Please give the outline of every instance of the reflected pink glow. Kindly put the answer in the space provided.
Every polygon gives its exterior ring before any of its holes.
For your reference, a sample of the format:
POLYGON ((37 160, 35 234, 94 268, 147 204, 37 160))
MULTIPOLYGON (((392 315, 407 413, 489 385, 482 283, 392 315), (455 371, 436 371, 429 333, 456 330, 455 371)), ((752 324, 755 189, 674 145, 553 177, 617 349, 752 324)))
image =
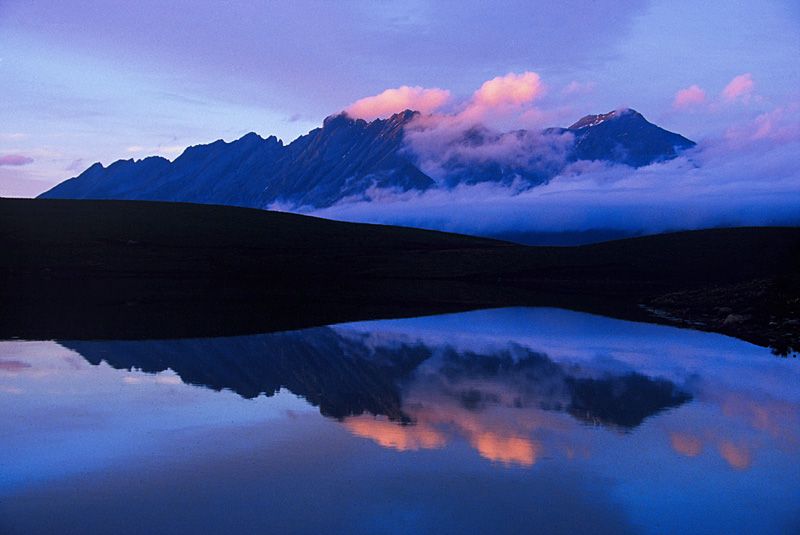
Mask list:
MULTIPOLYGON (((261 520, 266 502, 272 519, 283 513, 303 523, 320 503, 334 505, 321 513, 326 521, 343 511, 354 518, 405 506, 412 514, 443 511, 466 522, 494 511, 509 512, 512 524, 525 510, 545 518, 550 507, 599 525, 597 487, 619 513, 656 533, 796 533, 800 426, 799 370, 793 361, 772 356, 767 350, 713 335, 550 311, 540 316, 521 309, 468 314, 336 327, 351 334, 347 348, 365 332, 373 333, 354 355, 384 367, 394 361, 386 350, 425 343, 431 355, 393 383, 406 424, 364 414, 335 423, 320 416, 320 408, 285 390, 271 397, 243 400, 231 393, 178 384, 179 370, 150 374, 80 361, 75 352, 52 343, 4 343, 0 361, 31 364, 23 373, 0 373, 0 391, 19 394, 3 396, 4 430, 0 442, 15 462, 2 466, 18 493, 8 511, 35 495, 40 511, 65 503, 52 497, 71 496, 87 505, 70 518, 91 520, 109 495, 101 480, 114 487, 115 513, 152 516, 154 502, 164 511, 177 511, 194 500, 203 513, 212 494, 231 501, 224 509, 239 514, 249 508, 261 520), (632 370, 649 378, 664 378, 693 394, 692 401, 650 414, 642 423, 620 432, 613 419, 572 410, 568 383, 588 378, 623 377, 632 370), (70 478, 54 482, 59 494, 34 489, 52 477, 70 478), (77 483, 91 482, 92 499, 74 494, 77 483), (589 508, 576 514, 574 506, 585 500, 589 508)), ((241 356, 240 348, 252 346, 260 357, 270 334, 229 340, 225 354, 241 356)), ((605 533, 640 532, 611 526, 605 533)), ((374 524, 350 531, 375 532, 374 524)), ((426 524, 416 531, 442 532, 426 524)))
MULTIPOLYGON (((413 451, 423 449, 437 449, 446 446, 448 440, 445 434, 430 422, 421 422, 411 425, 403 425, 388 420, 384 417, 374 417, 363 415, 358 417, 348 418, 343 425, 356 436, 371 439, 382 446, 400 451, 413 451)), ((459 434, 466 435, 470 443, 481 456, 491 461, 511 465, 532 466, 543 451, 543 444, 523 437, 481 429, 482 422, 467 417, 466 421, 454 422, 459 428, 459 434)), ((443 427, 442 422, 437 423, 443 427)))
POLYGON ((730 442, 724 442, 719 445, 720 455, 726 460, 731 467, 737 470, 742 471, 748 470, 751 465, 751 451, 746 447, 741 445, 737 445, 730 442))
POLYGON ((789 452, 800 451, 800 408, 797 404, 786 400, 768 399, 758 399, 756 393, 737 391, 722 391, 705 401, 713 403, 719 413, 717 417, 704 422, 702 430, 688 425, 686 429, 676 428, 672 424, 667 431, 671 447, 675 452, 690 457, 696 457, 708 446, 715 449, 724 460, 735 470, 746 471, 752 467, 757 452, 769 444, 782 451, 789 452), (767 439, 765 435, 769 435, 773 439, 767 439))
MULTIPOLYGON (((359 418, 347 420, 346 426, 353 433, 399 450, 441 447, 461 441, 469 444, 485 459, 511 466, 531 467, 544 455, 578 458, 594 457, 598 454, 596 442, 585 442, 584 425, 563 409, 545 410, 541 407, 567 407, 570 401, 566 392, 560 389, 558 382, 549 382, 540 378, 538 388, 529 388, 527 379, 510 368, 505 372, 479 377, 467 374, 446 375, 441 367, 455 364, 437 364, 435 358, 419 368, 412 382, 404 390, 402 409, 415 425, 401 425, 392 421, 359 418)), ((762 368, 761 390, 741 386, 738 368, 727 361, 730 371, 723 379, 694 386, 701 394, 697 401, 705 407, 701 422, 690 418, 668 418, 659 422, 650 447, 655 451, 674 452, 690 459, 692 463, 706 463, 712 458, 721 458, 736 471, 748 471, 757 459, 759 451, 776 447, 783 452, 797 452, 800 435, 800 406, 795 398, 767 385, 773 376, 768 368, 762 368)), ((458 338, 459 329, 447 323, 447 337, 441 338, 435 333, 427 333, 423 339, 432 347, 453 343, 465 352, 470 342, 458 338)), ((670 349, 676 362, 693 369, 697 352, 676 345, 670 349)), ((374 346, 391 345, 392 333, 377 330, 372 339, 374 346)), ((624 354, 640 364, 649 362, 647 354, 640 349, 631 354, 629 347, 624 354)), ((604 437, 616 432, 613 425, 602 423, 604 437)), ((408 343, 414 343, 402 329, 395 337, 408 343)), ((687 404, 675 411, 692 411, 687 404)), ((659 360, 661 366, 666 365, 662 354, 659 360)), ((624 434, 619 434, 618 440, 625 441, 624 434)), ((720 361, 720 370, 728 369, 720 361)))
POLYGON ((767 432, 774 437, 778 438, 786 435, 787 429, 798 425, 800 418, 800 410, 796 405, 783 400, 768 400, 760 401, 749 399, 743 395, 731 394, 722 401, 722 409, 724 414, 730 417, 744 420, 748 425, 757 430, 767 432))
POLYGON ((496 435, 492 433, 481 433, 472 438, 472 443, 482 457, 492 461, 499 462, 508 465, 515 464, 519 464, 523 466, 532 466, 541 455, 544 447, 538 442, 533 442, 520 437, 505 437, 496 435))
POLYGON ((448 441, 444 435, 432 427, 422 424, 402 426, 389 421, 383 417, 374 417, 363 415, 358 417, 348 418, 344 423, 345 427, 355 435, 373 440, 382 446, 402 451, 425 449, 434 449, 444 447, 448 441))
MULTIPOLYGON (((344 425, 352 434, 373 440, 382 446, 402 451, 439 448, 462 439, 467 441, 483 458, 509 466, 531 467, 545 452, 544 443, 536 437, 540 431, 548 435, 557 434, 566 435, 573 427, 567 421, 567 417, 562 414, 528 408, 522 409, 514 406, 519 396, 505 385, 486 382, 474 383, 468 381, 458 385, 460 391, 479 388, 493 399, 495 404, 485 410, 472 410, 464 407, 457 394, 421 387, 412 389, 404 403, 404 411, 415 421, 414 425, 405 425, 382 418, 360 416, 346 419, 344 425)), ((584 445, 569 445, 572 440, 563 436, 551 437, 547 449, 559 452, 566 457, 572 457, 579 453, 584 457, 589 454, 584 445)))
POLYGON ((703 450, 703 442, 701 438, 696 436, 675 432, 669 434, 670 442, 673 449, 677 452, 689 457, 695 457, 703 450))

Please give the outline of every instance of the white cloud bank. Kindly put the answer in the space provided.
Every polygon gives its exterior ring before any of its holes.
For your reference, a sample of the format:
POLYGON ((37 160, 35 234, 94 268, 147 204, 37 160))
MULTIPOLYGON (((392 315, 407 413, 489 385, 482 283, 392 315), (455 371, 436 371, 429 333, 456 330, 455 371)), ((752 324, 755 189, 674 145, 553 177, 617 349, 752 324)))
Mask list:
MULTIPOLYGON (((723 136, 701 140, 695 148, 672 160, 636 169, 599 162, 576 162, 546 184, 530 188, 490 183, 435 189, 424 192, 369 191, 367 199, 345 201, 326 209, 301 211, 322 217, 340 220, 395 224, 475 234, 499 234, 509 232, 555 232, 609 229, 648 233, 722 226, 761 225, 800 225, 800 104, 791 104, 759 115, 752 120, 730 127, 723 136)), ((500 150, 505 145, 501 141, 492 150, 500 150)))

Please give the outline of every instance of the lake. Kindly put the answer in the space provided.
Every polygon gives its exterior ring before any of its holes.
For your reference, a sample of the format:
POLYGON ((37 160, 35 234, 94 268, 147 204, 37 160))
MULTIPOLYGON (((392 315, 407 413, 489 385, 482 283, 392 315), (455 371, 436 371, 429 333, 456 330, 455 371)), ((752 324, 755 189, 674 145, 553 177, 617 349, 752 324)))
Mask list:
POLYGON ((0 341, 0 534, 72 533, 372 533, 800 534, 800 362, 738 340, 718 335, 545 308, 511 308, 407 319, 351 323, 280 333, 224 338, 136 341, 0 341))

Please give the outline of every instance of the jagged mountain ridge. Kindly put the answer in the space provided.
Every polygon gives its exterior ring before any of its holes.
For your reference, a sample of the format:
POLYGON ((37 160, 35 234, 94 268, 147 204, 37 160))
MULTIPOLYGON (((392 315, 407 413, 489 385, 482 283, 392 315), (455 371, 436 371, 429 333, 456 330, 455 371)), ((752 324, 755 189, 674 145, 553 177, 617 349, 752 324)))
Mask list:
POLYGON ((452 158, 443 168, 446 175, 437 181, 420 169, 419 157, 405 142, 405 128, 419 113, 407 110, 388 119, 369 122, 342 114, 327 117, 322 126, 286 145, 273 135, 265 139, 252 132, 230 143, 219 140, 209 144, 189 147, 174 162, 158 156, 137 160, 119 160, 106 168, 97 162, 81 174, 58 185, 39 196, 43 198, 87 199, 118 199, 176 201, 264 208, 278 201, 293 206, 325 207, 349 198, 361 199, 372 187, 406 191, 488 182, 507 184, 514 180, 522 180, 531 186, 543 183, 560 172, 567 163, 582 160, 601 160, 636 167, 675 157, 678 151, 693 146, 694 142, 647 122, 641 114, 632 110, 615 111, 605 115, 587 116, 568 128, 551 128, 539 133, 519 131, 499 135, 479 126, 467 131, 459 142, 475 148, 496 141, 498 135, 522 137, 537 135, 568 142, 566 152, 560 162, 544 161, 534 154, 512 165, 497 161, 462 161, 452 158))
POLYGON ((435 183, 401 155, 403 124, 411 118, 413 112, 406 112, 385 120, 379 120, 369 123, 340 115, 329 117, 321 128, 315 129, 286 146, 273 135, 265 139, 253 133, 229 143, 219 140, 211 144, 188 147, 173 163, 161 157, 150 157, 139 161, 120 160, 105 168, 100 164, 95 164, 77 177, 63 182, 39 197, 45 198, 149 200, 190 202, 263 208, 279 199, 299 205, 324 206, 332 204, 344 197, 361 193, 371 186, 424 190, 435 183))

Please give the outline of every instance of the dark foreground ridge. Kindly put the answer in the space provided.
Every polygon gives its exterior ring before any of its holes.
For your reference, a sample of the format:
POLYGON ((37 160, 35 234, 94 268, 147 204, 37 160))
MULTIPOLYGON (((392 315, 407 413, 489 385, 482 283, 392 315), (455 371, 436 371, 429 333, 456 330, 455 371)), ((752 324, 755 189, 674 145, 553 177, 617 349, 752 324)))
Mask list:
POLYGON ((798 346, 800 228, 740 228, 693 231, 627 239, 577 247, 527 247, 494 240, 410 228, 337 222, 291 214, 222 206, 133 201, 0 199, 0 338, 127 339, 236 335, 279 331, 347 321, 430 314, 500 306, 555 306, 627 319, 672 323, 729 334, 788 353, 798 346))

